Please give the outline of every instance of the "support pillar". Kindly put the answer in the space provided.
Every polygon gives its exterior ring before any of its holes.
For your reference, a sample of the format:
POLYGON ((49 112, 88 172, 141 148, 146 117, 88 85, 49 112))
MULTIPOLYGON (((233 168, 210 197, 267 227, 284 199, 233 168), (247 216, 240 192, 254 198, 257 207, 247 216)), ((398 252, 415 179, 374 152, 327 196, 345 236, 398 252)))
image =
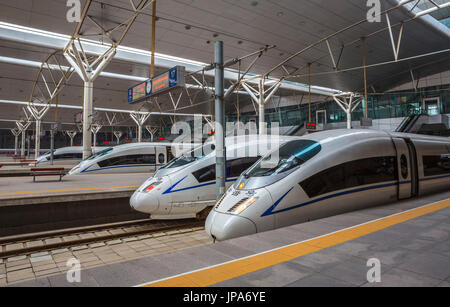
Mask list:
POLYGON ((281 79, 277 81, 266 91, 265 88, 265 80, 261 78, 258 91, 252 88, 251 86, 244 82, 242 83, 242 87, 248 92, 254 103, 258 104, 259 124, 259 135, 266 135, 265 110, 265 106, 279 88, 281 85, 282 80, 281 79), (267 95, 266 97, 266 93, 270 93, 267 95))
POLYGON ((261 79, 259 85, 259 90, 260 92, 258 105, 259 107, 259 133, 260 135, 264 135, 266 134, 265 115, 265 108, 264 93, 265 95, 264 88, 264 81, 265 80, 261 79))
POLYGON ((100 128, 104 127, 98 124, 94 124, 92 125, 91 126, 91 132, 92 132, 94 136, 93 147, 94 145, 94 150, 91 152, 95 153, 95 148, 97 145, 97 133, 102 129, 100 128))
POLYGON ((115 136, 117 141, 117 145, 121 144, 120 143, 120 139, 123 134, 121 131, 114 131, 114 136, 115 136))
POLYGON ((224 65, 223 52, 223 41, 219 41, 215 43, 215 127, 216 149, 216 199, 219 200, 225 192, 225 187, 226 175, 225 168, 226 158, 225 133, 224 102, 223 104, 224 96, 224 70, 223 63, 224 65))
POLYGON ((70 139, 70 146, 73 147, 73 143, 74 139, 78 132, 74 130, 72 131, 66 131, 66 132, 70 139))
POLYGON ((92 139, 91 130, 93 110, 93 81, 84 82, 84 97, 83 114, 82 119, 83 117, 83 160, 87 159, 92 153, 92 139))
POLYGON ((138 139, 138 143, 141 143, 142 141, 142 128, 143 126, 150 116, 150 113, 144 113, 146 114, 134 112, 136 113, 130 113, 130 117, 134 120, 137 125, 138 129, 137 137, 138 139))
POLYGON ((31 124, 31 122, 30 121, 26 121, 22 120, 24 121, 16 121, 16 124, 18 128, 22 135, 21 138, 21 154, 20 154, 23 158, 25 155, 25 148, 26 132, 29 127, 31 124))
POLYGON ((38 159, 40 155, 40 147, 41 127, 42 119, 48 111, 50 108, 50 104, 45 105, 45 106, 39 110, 37 106, 30 102, 28 105, 28 109, 34 118, 36 122, 35 139, 35 159, 38 159))
POLYGON ((344 93, 342 94, 334 95, 333 97, 336 103, 343 109, 346 114, 347 118, 347 129, 352 129, 352 122, 351 115, 354 110, 358 107, 362 100, 362 98, 360 95, 353 93, 344 93))
POLYGON ((146 130, 148 131, 151 136, 151 142, 155 141, 154 140, 154 136, 155 134, 158 130, 158 128, 155 128, 150 126, 146 126, 146 130))
POLYGON ((19 129, 15 128, 13 128, 12 130, 11 128, 11 133, 14 135, 15 139, 15 145, 14 149, 15 147, 14 155, 17 156, 18 154, 18 137, 20 133, 21 133, 19 129))
POLYGON ((35 158, 36 160, 39 158, 40 154, 40 147, 41 129, 41 119, 36 119, 35 145, 35 158))

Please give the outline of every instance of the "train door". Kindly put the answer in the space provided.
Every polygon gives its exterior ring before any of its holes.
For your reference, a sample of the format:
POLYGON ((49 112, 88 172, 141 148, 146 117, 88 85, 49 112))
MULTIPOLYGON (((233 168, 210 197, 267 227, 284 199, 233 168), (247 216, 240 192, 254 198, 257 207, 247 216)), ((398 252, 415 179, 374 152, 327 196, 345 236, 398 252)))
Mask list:
POLYGON ((403 199, 410 198, 417 195, 418 184, 417 183, 417 161, 413 144, 409 140, 407 141, 404 139, 398 138, 394 138, 393 141, 395 145, 397 153, 398 185, 398 199, 403 199))
POLYGON ((407 144, 410 157, 411 170, 411 196, 413 197, 418 196, 419 186, 418 166, 417 155, 415 147, 413 143, 410 139, 405 139, 406 143, 407 144))
POLYGON ((167 163, 167 152, 165 147, 156 147, 156 169, 158 169, 163 166, 167 163))

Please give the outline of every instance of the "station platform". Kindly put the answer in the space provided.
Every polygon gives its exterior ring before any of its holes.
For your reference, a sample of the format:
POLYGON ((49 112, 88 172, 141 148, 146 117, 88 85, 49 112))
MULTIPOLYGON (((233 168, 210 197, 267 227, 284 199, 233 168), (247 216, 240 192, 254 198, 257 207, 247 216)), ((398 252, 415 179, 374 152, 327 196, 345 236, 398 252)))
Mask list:
POLYGON ((3 162, 0 162, 2 166, 0 169, 0 177, 25 177, 30 176, 31 168, 64 168, 66 173, 67 173, 75 166, 73 165, 61 165, 45 166, 39 165, 30 167, 29 165, 17 165, 22 163, 12 162, 7 163, 3 162))
POLYGON ((129 261, 125 261, 81 270, 81 283, 68 283, 65 273, 15 284, 13 286, 177 286, 187 287, 210 286, 255 287, 288 286, 450 286, 450 191, 357 211, 227 241, 167 252, 129 261), (367 279, 368 260, 375 258, 381 262, 381 282, 369 283, 367 279))
POLYGON ((36 182, 33 182, 33 177, 0 177, 0 226, 0 236, 6 236, 29 232, 50 230, 62 227, 72 227, 85 226, 84 221, 89 225, 97 223, 108 223, 121 221, 129 219, 137 219, 146 217, 145 215, 135 212, 129 207, 129 198, 140 185, 153 174, 150 173, 132 174, 99 174, 64 176, 61 182, 58 176, 48 176, 36 177, 36 182))
POLYGON ((138 173, 130 174, 99 174, 64 176, 61 182, 57 176, 46 176, 38 177, 34 183, 32 177, 0 178, 0 207, 21 204, 38 204, 44 201, 49 202, 62 202, 91 199, 103 198, 128 197, 146 180, 153 174, 151 173, 138 173))

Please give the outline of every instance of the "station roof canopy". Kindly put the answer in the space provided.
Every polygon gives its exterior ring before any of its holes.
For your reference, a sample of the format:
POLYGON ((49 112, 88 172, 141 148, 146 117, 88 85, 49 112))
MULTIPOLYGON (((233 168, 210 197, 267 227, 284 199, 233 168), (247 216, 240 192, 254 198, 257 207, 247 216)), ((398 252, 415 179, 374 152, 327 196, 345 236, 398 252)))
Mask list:
MULTIPOLYGON (((332 89, 344 91, 362 91, 363 82, 361 37, 366 37, 365 44, 368 65, 367 78, 369 87, 378 92, 386 91, 400 84, 410 81, 411 77, 420 78, 450 69, 450 29, 438 20, 447 19, 450 14, 449 0, 415 0, 388 12, 389 20, 392 30, 392 41, 388 27, 387 17, 383 15, 380 22, 363 22, 335 36, 337 31, 366 19, 369 8, 362 0, 344 0, 322 1, 294 0, 157 0, 156 62, 159 73, 174 65, 184 65, 191 71, 213 62, 214 40, 224 41, 226 59, 237 58, 256 51, 267 45, 276 45, 260 58, 252 70, 251 74, 265 74, 289 57, 328 36, 325 40, 286 62, 283 67, 273 71, 269 76, 273 78, 282 77, 287 71, 294 72, 295 77, 287 78, 279 95, 293 94, 297 91, 305 91, 307 64, 311 63, 311 81, 318 93, 333 93, 332 89), (436 5, 447 6, 430 15, 416 17, 422 13, 436 5), (398 62, 393 53, 398 43, 398 62), (400 30, 402 22, 403 26, 399 45, 400 30)), ((68 8, 64 0, 28 0, 18 1, 0 0, 0 68, 2 75, 0 81, 0 100, 28 101, 34 77, 39 69, 31 63, 41 63, 51 51, 64 48, 74 31, 77 23, 69 23, 66 18, 68 8)), ((127 89, 149 76, 151 36, 151 5, 139 16, 122 43, 122 48, 105 71, 116 75, 101 75, 94 85, 94 103, 96 107, 132 110, 135 106, 126 104, 127 89)), ((93 1, 88 12, 89 18, 107 28, 119 23, 130 15, 130 0, 93 1)), ((60 96, 59 104, 81 106, 82 94, 82 81, 75 75, 60 96)), ((2 116, 17 120, 17 113, 22 106, 6 110, 5 104, 1 104, 2 116)), ((399 5, 399 0, 382 1, 382 12, 399 5)), ((200 112, 210 113, 209 107, 201 106, 183 110, 188 113, 200 112)), ((173 109, 169 103, 161 107, 165 110, 173 109)), ((83 30, 87 35, 90 31, 87 25, 83 30)))

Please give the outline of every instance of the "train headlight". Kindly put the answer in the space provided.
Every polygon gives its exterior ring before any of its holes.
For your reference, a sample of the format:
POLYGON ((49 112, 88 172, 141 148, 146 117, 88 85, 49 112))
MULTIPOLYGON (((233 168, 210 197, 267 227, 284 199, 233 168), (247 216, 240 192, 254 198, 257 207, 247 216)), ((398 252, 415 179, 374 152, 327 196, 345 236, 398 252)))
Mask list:
POLYGON ((142 189, 142 192, 150 192, 154 189, 163 182, 155 182, 142 189))
POLYGON ((227 194, 226 192, 225 192, 216 204, 215 207, 215 209, 217 209, 227 194))
POLYGON ((254 203, 258 198, 259 197, 253 197, 249 198, 245 198, 241 200, 228 210, 228 213, 230 213, 238 215, 254 203))

